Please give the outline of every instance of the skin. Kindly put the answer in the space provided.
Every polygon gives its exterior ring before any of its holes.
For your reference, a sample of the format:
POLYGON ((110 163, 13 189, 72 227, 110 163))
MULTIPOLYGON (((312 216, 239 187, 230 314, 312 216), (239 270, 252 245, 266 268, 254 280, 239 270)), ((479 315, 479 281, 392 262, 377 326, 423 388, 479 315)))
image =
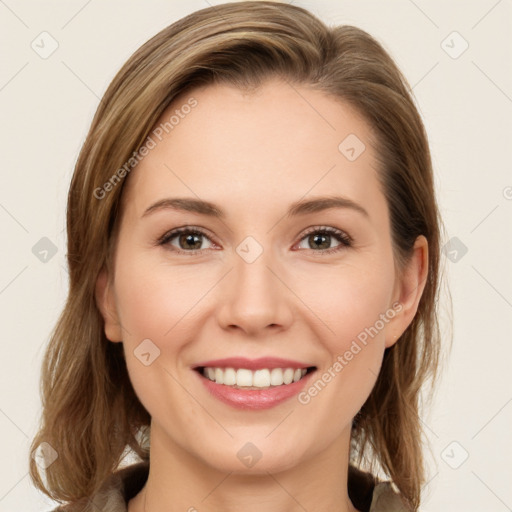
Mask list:
POLYGON ((387 203, 379 186, 370 127, 349 105, 315 90, 273 79, 251 94, 223 85, 202 87, 176 99, 161 118, 166 119, 192 95, 199 103, 137 166, 126 183, 112 276, 103 271, 97 281, 97 299, 104 317, 106 338, 124 344, 128 372, 138 397, 152 417, 150 472, 146 487, 128 503, 128 512, 217 511, 355 511, 346 489, 351 422, 375 385, 385 348, 393 345, 413 319, 425 284, 428 248, 426 238, 418 237, 408 266, 400 276, 395 270, 387 203), (397 300, 403 307, 306 406, 294 397, 269 410, 237 410, 211 396, 191 368, 201 361, 231 356, 288 358, 315 365, 320 376, 366 327, 372 326, 397 300), (336 208, 294 217, 284 216, 291 202, 327 195, 343 195, 368 211, 368 216, 347 208, 336 208), (226 212, 223 220, 196 213, 162 209, 143 216, 147 207, 166 197, 191 197, 213 202, 226 212), (345 248, 333 235, 318 247, 304 232, 308 227, 334 227, 352 236, 353 245, 345 248), (191 254, 195 242, 177 236, 162 247, 155 241, 172 229, 184 226, 200 227, 207 235, 196 240, 201 251, 191 254), (348 134, 356 134, 367 149, 352 163, 337 148, 348 134), (134 349, 148 337, 160 349, 160 356, 147 367, 134 354, 134 349), (235 248, 249 235, 264 249, 252 264, 240 257, 235 248), (263 454, 251 469, 242 464, 236 453, 249 441, 263 454), (342 249, 329 255, 319 253, 335 246, 342 249), (190 252, 179 254, 172 248, 190 252))

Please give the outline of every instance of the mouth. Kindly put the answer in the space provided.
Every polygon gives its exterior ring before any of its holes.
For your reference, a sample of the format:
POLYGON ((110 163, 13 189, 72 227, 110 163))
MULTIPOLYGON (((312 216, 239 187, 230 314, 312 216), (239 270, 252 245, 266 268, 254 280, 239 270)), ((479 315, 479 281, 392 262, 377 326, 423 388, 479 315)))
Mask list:
POLYGON ((262 368, 254 370, 247 368, 221 367, 209 366, 200 366, 193 369, 207 379, 218 384, 241 390, 253 390, 268 389, 276 387, 285 386, 301 380, 308 374, 316 370, 316 366, 311 366, 303 368, 282 367, 272 368, 262 368))
POLYGON ((257 359, 235 358, 229 358, 202 362, 192 368, 209 394, 224 403, 234 408, 258 410, 272 408, 298 394, 305 386, 313 373, 317 370, 316 366, 295 361, 277 358, 261 358, 257 359))

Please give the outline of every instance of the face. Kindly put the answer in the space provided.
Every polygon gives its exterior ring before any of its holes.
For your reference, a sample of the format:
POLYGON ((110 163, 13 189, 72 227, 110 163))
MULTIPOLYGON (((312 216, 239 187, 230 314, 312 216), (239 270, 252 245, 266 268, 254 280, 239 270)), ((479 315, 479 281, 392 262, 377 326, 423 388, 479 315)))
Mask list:
POLYGON ((100 274, 96 292, 105 320, 105 333, 112 342, 123 342, 129 374, 139 399, 152 417, 152 432, 169 451, 186 453, 210 466, 225 471, 280 471, 330 453, 349 435, 352 420, 366 400, 376 380, 385 348, 392 345, 413 319, 423 287, 427 261, 425 240, 418 240, 410 264, 399 277, 395 270, 387 204, 379 184, 370 128, 351 106, 315 90, 271 80, 251 95, 225 85, 202 87, 176 99, 160 120, 164 122, 180 109, 179 123, 153 138, 156 144, 130 174, 123 195, 123 208, 116 246, 113 275, 100 274), (244 455, 262 456, 253 469, 242 460, 244 455), (341 199, 337 204, 318 201, 324 197, 341 199), (193 109, 182 108, 192 97, 197 102, 193 109))

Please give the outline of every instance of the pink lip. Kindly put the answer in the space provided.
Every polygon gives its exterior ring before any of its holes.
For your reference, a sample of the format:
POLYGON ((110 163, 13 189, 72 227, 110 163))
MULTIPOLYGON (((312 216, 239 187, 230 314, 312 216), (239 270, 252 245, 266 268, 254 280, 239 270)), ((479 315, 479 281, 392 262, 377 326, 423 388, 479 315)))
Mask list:
POLYGON ((198 377, 211 395, 215 397, 224 403, 238 409, 253 410, 259 410, 268 409, 274 407, 296 395, 306 386, 314 372, 307 373, 303 378, 298 381, 285 385, 277 386, 259 390, 256 389, 246 390, 237 389, 232 387, 214 382, 203 376, 200 372, 196 371, 198 377))
POLYGON ((241 357, 237 357, 235 358, 228 358, 206 361, 195 365, 195 368, 202 367, 210 367, 227 368, 229 367, 237 369, 243 368, 253 370, 261 369, 286 368, 307 368, 314 365, 306 364, 296 361, 286 359, 270 357, 264 357, 256 359, 249 359, 241 357))

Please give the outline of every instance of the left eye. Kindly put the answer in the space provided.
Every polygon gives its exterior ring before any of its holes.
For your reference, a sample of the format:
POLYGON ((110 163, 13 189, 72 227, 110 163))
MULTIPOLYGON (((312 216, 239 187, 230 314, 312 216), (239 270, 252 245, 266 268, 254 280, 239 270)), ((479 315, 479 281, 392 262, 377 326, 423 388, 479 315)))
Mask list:
POLYGON ((346 247, 350 247, 352 243, 351 238, 341 231, 333 228, 324 227, 326 228, 316 228, 308 233, 300 241, 305 240, 310 246, 314 247, 313 251, 324 253, 331 253, 346 247), (334 237, 339 243, 336 247, 329 247, 334 237), (322 249, 319 251, 316 249, 322 249))
MULTIPOLYGON (((302 237, 298 246, 300 249, 304 241, 311 246, 305 248, 323 254, 334 252, 352 245, 352 239, 342 231, 328 227, 315 228, 307 233, 302 237), (337 246, 331 248, 332 238, 339 242, 337 246)), ((158 240, 158 244, 170 246, 175 252, 192 254, 208 248, 203 247, 203 241, 208 240, 212 246, 210 238, 201 230, 188 228, 180 228, 167 233, 158 240), (178 246, 173 242, 177 242, 178 246)))

